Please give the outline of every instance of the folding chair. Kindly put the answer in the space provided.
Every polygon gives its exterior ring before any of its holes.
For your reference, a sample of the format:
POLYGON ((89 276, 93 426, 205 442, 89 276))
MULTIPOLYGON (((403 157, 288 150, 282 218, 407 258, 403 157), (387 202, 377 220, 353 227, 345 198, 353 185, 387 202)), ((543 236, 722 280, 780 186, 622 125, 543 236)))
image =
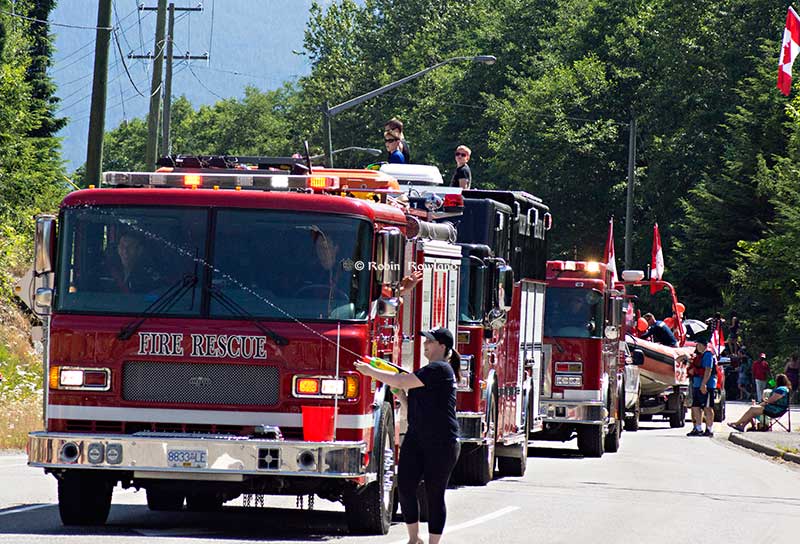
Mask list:
POLYGON ((755 430, 762 431, 773 431, 773 427, 777 425, 787 432, 791 432, 791 400, 789 399, 786 409, 781 413, 771 417, 765 414, 758 417, 758 424, 755 430), (788 423, 784 424, 782 420, 785 416, 788 423))

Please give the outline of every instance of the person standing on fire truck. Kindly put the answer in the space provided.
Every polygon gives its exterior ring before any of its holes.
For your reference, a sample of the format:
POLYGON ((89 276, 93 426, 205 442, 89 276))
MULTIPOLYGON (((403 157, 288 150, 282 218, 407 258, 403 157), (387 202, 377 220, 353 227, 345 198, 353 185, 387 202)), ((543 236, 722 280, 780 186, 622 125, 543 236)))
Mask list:
POLYGON ((429 544, 436 544, 440 541, 446 520, 445 492, 450 475, 459 457, 460 445, 458 441, 459 429, 456 413, 456 388, 460 366, 460 356, 454 349, 454 336, 446 327, 420 333, 425 338, 424 355, 430 362, 413 373, 396 374, 380 370, 359 361, 355 362, 355 369, 392 387, 406 390, 408 397, 408 430, 401 448, 398 475, 398 487, 401 505, 411 544, 422 544, 419 535, 419 507, 416 494, 420 481, 424 479, 429 511, 429 544))

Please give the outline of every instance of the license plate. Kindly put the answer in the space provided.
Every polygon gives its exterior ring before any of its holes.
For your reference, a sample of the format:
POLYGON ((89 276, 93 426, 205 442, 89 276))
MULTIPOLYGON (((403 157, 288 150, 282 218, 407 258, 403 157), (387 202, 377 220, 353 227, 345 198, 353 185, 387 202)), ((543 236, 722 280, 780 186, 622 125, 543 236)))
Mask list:
POLYGON ((186 468, 207 468, 207 450, 172 449, 167 451, 167 463, 169 467, 186 468))

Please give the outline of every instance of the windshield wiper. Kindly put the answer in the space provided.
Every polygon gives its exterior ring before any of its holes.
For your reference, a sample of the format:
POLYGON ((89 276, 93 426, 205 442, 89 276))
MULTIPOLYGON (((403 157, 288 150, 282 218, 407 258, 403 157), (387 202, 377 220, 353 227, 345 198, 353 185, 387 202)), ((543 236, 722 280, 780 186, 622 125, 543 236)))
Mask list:
POLYGON ((196 274, 188 274, 177 281, 151 303, 141 314, 139 318, 122 327, 117 336, 118 339, 124 341, 130 339, 134 334, 148 318, 156 314, 169 311, 183 296, 189 289, 193 289, 196 285, 198 280, 196 274))
POLYGON ((234 300, 222 292, 219 288, 211 286, 206 288, 210 295, 218 300, 221 304, 225 308, 234 315, 247 317, 249 321, 253 323, 260 331, 271 338, 276 345, 281 346, 288 345, 289 340, 268 328, 257 318, 234 300))

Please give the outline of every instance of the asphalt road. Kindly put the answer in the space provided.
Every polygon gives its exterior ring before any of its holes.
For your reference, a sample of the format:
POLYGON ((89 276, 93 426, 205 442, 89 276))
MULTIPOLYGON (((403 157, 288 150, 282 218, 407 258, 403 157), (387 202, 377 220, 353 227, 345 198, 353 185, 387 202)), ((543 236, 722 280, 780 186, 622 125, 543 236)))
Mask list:
MULTIPOLYGON (((620 452, 597 459, 581 458, 573 441, 565 444, 534 442, 525 478, 499 478, 484 488, 468 487, 448 490, 449 516, 443 543, 472 543, 590 542, 594 544, 627 542, 668 543, 700 542, 755 543, 787 540, 795 536, 800 512, 800 470, 796 465, 777 462, 730 444, 718 423, 716 438, 686 438, 687 428, 671 430, 665 422, 643 423, 640 432, 624 434, 620 452)), ((59 521, 54 479, 26 466, 24 455, 0 455, 0 543, 177 543, 182 544, 243 542, 342 543, 406 543, 404 525, 396 523, 386 537, 351 537, 347 535, 341 506, 317 499, 314 511, 297 509, 294 498, 266 497, 264 508, 242 508, 240 499, 227 503, 223 511, 215 514, 157 513, 147 510, 144 493, 116 489, 108 524, 102 527, 64 528, 59 521)), ((729 417, 740 413, 743 407, 729 404, 729 417)))

